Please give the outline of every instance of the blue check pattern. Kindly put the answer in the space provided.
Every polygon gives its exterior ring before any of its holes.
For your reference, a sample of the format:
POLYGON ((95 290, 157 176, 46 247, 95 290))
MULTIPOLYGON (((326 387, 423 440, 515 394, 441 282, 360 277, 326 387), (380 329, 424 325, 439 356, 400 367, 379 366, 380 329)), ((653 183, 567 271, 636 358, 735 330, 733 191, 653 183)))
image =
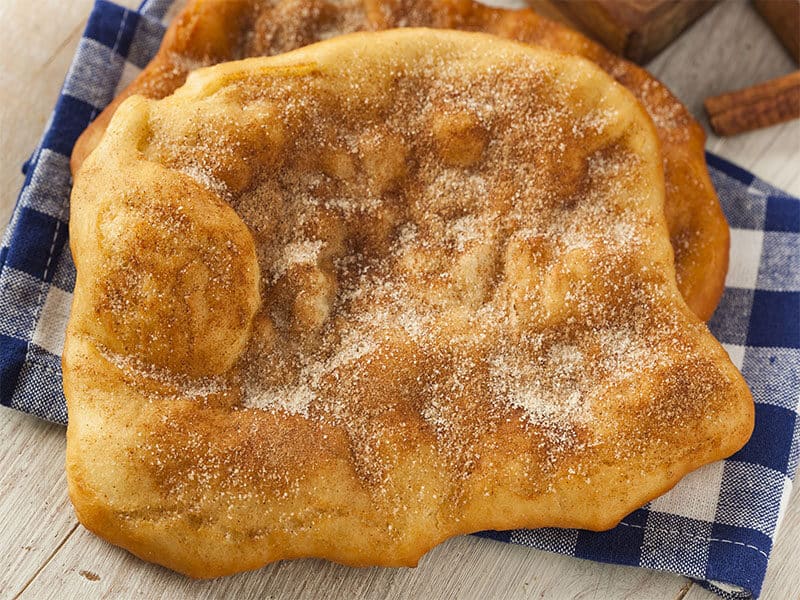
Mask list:
MULTIPOLYGON (((687 476, 673 490, 626 517, 615 529, 600 533, 577 530, 550 529, 485 532, 481 536, 593 560, 670 571, 692 577, 725 598, 751 598, 759 595, 776 532, 790 493, 800 451, 799 399, 800 395, 800 202, 723 159, 708 154, 709 170, 732 229, 731 266, 723 299, 709 325, 747 379, 756 401, 756 427, 750 443, 730 459, 709 465, 687 476)), ((0 403, 57 423, 66 423, 67 415, 61 384, 60 357, 75 278, 75 268, 68 248, 69 178, 68 158, 76 138, 105 105, 144 67, 157 50, 174 0, 148 0, 135 12, 102 0, 96 2, 54 111, 39 145, 23 169, 27 177, 0 247, 0 403)))

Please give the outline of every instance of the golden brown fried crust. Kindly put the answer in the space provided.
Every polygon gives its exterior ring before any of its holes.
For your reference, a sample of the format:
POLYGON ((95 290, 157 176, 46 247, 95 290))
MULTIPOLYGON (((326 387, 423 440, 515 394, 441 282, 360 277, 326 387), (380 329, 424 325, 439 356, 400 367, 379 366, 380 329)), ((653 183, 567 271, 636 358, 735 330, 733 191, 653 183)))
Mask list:
POLYGON ((678 292, 663 209, 664 189, 659 147, 652 123, 635 98, 589 61, 481 34, 404 29, 344 36, 280 56, 224 64, 194 72, 183 87, 160 102, 133 97, 120 106, 102 141, 77 174, 71 202, 70 239, 78 274, 63 358, 64 388, 68 403, 67 472, 71 499, 84 526, 142 557, 196 577, 216 577, 292 557, 316 556, 351 565, 414 565, 424 552, 448 537, 477 530, 551 526, 603 529, 675 484, 686 472, 737 451, 753 429, 753 404, 745 382, 702 322, 689 309, 678 292))
POLYGON ((667 191, 665 211, 675 257, 678 286, 691 309, 703 320, 710 318, 722 295, 728 264, 729 230, 706 169, 704 154, 705 134, 683 105, 664 86, 641 68, 620 58, 576 32, 527 10, 507 10, 487 7, 470 0, 416 0, 398 3, 388 0, 344 0, 340 2, 284 0, 280 2, 248 0, 193 0, 169 27, 159 52, 145 70, 103 111, 78 140, 71 159, 73 175, 99 141, 118 104, 134 93, 161 99, 176 90, 193 68, 246 57, 277 54, 338 34, 361 30, 377 30, 398 27, 432 27, 484 32, 590 58, 636 95, 654 120, 662 148, 667 191))

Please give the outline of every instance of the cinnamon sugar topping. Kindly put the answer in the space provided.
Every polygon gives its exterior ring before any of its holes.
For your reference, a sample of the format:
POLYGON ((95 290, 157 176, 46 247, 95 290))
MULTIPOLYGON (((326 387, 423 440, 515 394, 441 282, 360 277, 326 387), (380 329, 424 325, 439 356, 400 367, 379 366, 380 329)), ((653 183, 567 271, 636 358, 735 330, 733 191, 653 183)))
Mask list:
POLYGON ((649 238, 660 203, 640 182, 650 177, 649 164, 628 147, 629 118, 591 91, 592 80, 564 79, 555 66, 500 53, 477 70, 453 57, 395 61, 376 81, 352 71, 334 83, 324 77, 292 75, 232 82, 196 105, 186 127, 200 130, 189 145, 156 122, 150 156, 176 167, 229 203, 249 226, 257 243, 263 301, 249 345, 234 372, 243 408, 296 416, 345 432, 362 477, 379 481, 390 471, 391 453, 378 450, 398 438, 434 447, 444 467, 465 478, 479 466, 481 454, 500 451, 507 427, 529 431, 530 452, 543 453, 553 466, 594 444, 593 439, 611 426, 625 386, 669 366, 670 356, 686 357, 697 350, 679 334, 674 315, 664 309, 665 277, 660 266, 669 260, 667 243, 649 238), (240 108, 221 116, 203 108, 219 94, 240 108))

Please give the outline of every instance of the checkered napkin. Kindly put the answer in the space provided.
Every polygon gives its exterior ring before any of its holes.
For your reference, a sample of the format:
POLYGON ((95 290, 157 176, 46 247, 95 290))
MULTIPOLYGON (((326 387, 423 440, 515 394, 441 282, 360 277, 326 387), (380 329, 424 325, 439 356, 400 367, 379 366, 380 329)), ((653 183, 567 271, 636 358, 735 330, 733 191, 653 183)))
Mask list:
MULTIPOLYGON (((709 326, 746 377, 756 401, 756 425, 751 441, 731 459, 711 464, 685 477, 672 491, 626 517, 618 527, 603 533, 557 529, 486 532, 482 536, 593 560, 665 570, 686 575, 727 598, 758 597, 779 521, 788 501, 800 446, 799 398, 800 394, 800 202, 720 158, 708 155, 709 169, 732 229, 731 264, 722 301, 709 326)), ((120 89, 132 79, 157 50, 173 0, 147 0, 138 11, 126 10, 104 0, 97 0, 43 139, 24 169, 27 178, 0 248, 0 403, 58 423, 66 423, 67 415, 61 385, 60 359, 76 271, 68 247, 69 154, 78 135, 120 89)))

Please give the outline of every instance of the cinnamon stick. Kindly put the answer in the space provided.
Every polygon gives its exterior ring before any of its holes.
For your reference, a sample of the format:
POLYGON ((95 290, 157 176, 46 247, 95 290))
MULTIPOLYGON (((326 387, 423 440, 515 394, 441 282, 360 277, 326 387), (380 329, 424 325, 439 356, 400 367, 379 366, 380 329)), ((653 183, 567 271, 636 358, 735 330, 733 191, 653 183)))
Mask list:
POLYGON ((750 87, 706 99, 704 105, 713 130, 720 136, 729 136, 769 126, 794 119, 800 118, 800 71, 796 71, 788 75, 750 87))

